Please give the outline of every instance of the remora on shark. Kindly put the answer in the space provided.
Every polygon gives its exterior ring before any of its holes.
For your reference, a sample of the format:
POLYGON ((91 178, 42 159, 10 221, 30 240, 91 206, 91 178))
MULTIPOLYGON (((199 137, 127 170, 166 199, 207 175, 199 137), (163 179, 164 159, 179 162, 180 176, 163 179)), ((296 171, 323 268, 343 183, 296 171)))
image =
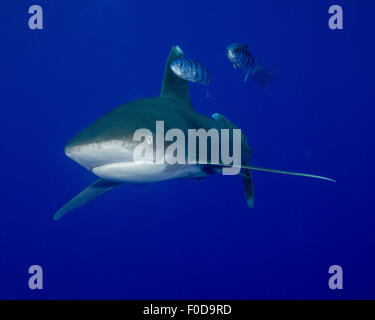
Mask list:
MULTIPOLYGON (((65 150, 66 155, 96 175, 100 178, 75 197, 56 212, 54 219, 58 220, 67 213, 95 199, 105 192, 126 183, 138 182, 143 183, 185 178, 201 179, 211 175, 219 173, 227 166, 221 163, 192 164, 188 164, 147 163, 140 161, 134 161, 133 152, 138 143, 133 140, 134 131, 145 128, 155 134, 155 121, 164 121, 165 130, 177 128, 187 134, 189 129, 219 130, 228 129, 232 131, 238 128, 222 115, 216 114, 211 118, 195 111, 190 100, 188 82, 176 76, 170 68, 170 64, 177 59, 183 59, 183 52, 178 46, 174 46, 169 55, 165 69, 163 82, 160 96, 135 100, 115 108, 94 122, 78 134, 66 145, 65 150)), ((294 175, 333 181, 335 180, 315 175, 249 166, 251 151, 243 135, 241 145, 241 167, 240 174, 243 180, 247 205, 252 210, 254 203, 253 184, 251 174, 252 170, 294 175)), ((172 142, 165 142, 166 147, 172 142)))

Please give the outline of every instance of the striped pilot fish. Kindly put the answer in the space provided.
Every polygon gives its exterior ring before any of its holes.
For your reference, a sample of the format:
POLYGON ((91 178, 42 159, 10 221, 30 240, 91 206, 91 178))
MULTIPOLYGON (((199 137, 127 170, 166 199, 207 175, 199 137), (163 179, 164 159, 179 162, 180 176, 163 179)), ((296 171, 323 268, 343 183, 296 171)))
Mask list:
POLYGON ((181 58, 183 59, 178 59, 172 62, 170 65, 171 70, 179 77, 183 79, 188 81, 200 83, 206 86, 207 90, 207 97, 209 97, 209 91, 208 89, 211 77, 209 72, 206 67, 204 67, 198 60, 189 59, 181 58))
POLYGON ((228 58, 233 65, 234 68, 237 68, 245 72, 245 76, 244 81, 246 82, 248 77, 252 70, 252 69, 255 65, 254 57, 253 57, 252 53, 248 50, 248 46, 246 45, 241 44, 237 43, 233 43, 227 47, 227 54, 228 58))

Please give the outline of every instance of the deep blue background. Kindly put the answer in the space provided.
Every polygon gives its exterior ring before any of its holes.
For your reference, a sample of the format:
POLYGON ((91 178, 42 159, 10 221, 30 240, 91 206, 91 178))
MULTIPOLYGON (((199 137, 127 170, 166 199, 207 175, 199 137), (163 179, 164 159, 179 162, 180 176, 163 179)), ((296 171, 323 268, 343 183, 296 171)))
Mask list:
POLYGON ((308 299, 374 298, 375 275, 374 238, 375 215, 374 182, 375 145, 374 122, 374 23, 375 5, 373 1, 281 1, 277 0, 241 1, 72 1, 21 1, 1 0, 0 100, 1 106, 0 298, 139 298, 308 299), (212 73, 211 99, 205 98, 205 87, 195 84, 190 85, 193 104, 197 110, 209 116, 216 112, 222 113, 243 129, 253 150, 253 165, 314 173, 336 178, 336 183, 254 172, 255 194, 255 210, 251 213, 246 206, 241 178, 216 176, 197 183, 190 181, 172 181, 142 186, 127 185, 111 192, 55 223, 52 218, 56 210, 94 180, 94 176, 64 155, 64 145, 73 135, 112 108, 132 99, 159 94, 165 62, 170 49, 175 44, 179 44, 188 57, 199 59, 212 73), (239 72, 233 69, 225 54, 226 45, 236 41, 247 43, 258 61, 269 67, 279 67, 279 78, 271 81, 267 92, 251 81, 244 83, 239 72), (331 291, 328 287, 328 267, 334 264, 342 265, 344 272, 344 291, 331 291), (28 290, 28 267, 35 263, 44 268, 44 291, 28 290), (344 31, 328 29, 328 6, 339 3, 344 8, 344 31), (28 7, 37 3, 44 8, 44 30, 34 31, 28 29, 28 7))

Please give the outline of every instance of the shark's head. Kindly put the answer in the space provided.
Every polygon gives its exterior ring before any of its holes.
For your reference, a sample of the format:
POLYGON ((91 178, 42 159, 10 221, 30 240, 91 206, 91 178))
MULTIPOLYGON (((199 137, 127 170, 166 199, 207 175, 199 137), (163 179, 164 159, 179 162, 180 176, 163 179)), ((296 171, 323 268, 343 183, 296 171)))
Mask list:
POLYGON ((122 161, 130 161, 132 158, 132 154, 134 147, 131 133, 133 130, 129 127, 122 127, 121 132, 119 131, 115 135, 111 131, 114 127, 108 124, 104 121, 99 121, 88 127, 80 132, 68 142, 65 148, 65 154, 70 158, 89 170, 91 170, 96 167, 113 162, 122 161))
POLYGON ((65 148, 65 154, 70 158, 95 174, 105 179, 115 181, 143 181, 157 179, 152 175, 158 173, 163 167, 155 165, 134 161, 134 150, 141 142, 134 140, 134 134, 138 129, 147 128, 151 128, 149 136, 141 138, 144 143, 152 143, 154 138, 152 129, 155 125, 155 121, 147 116, 147 110, 143 109, 145 114, 135 111, 149 102, 143 99, 123 106, 113 110, 80 132, 68 142, 65 148))

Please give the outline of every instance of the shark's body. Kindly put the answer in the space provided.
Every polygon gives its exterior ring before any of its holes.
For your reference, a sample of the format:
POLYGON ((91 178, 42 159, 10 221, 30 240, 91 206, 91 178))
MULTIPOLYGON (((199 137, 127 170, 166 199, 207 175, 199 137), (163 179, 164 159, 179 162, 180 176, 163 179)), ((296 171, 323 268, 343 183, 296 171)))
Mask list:
MULTIPOLYGON (((138 162, 133 160, 133 151, 138 142, 133 142, 133 135, 136 130, 142 128, 147 129, 153 133, 154 138, 156 134, 155 129, 156 121, 164 121, 164 132, 178 127, 188 137, 188 129, 203 129, 207 131, 211 129, 221 129, 226 128, 223 123, 207 117, 197 112, 190 106, 177 101, 162 97, 136 100, 115 108, 92 124, 69 142, 65 149, 66 154, 74 160, 103 179, 120 182, 154 182, 178 178, 198 178, 207 176, 207 170, 206 166, 183 164, 170 165, 166 162, 162 164, 138 162)), ((250 160, 250 150, 243 144, 242 153, 244 161, 250 160)), ((169 143, 164 143, 166 149, 169 143)))
MULTIPOLYGON (((183 53, 179 47, 175 46, 171 51, 166 65, 162 89, 159 97, 139 99, 120 106, 112 110, 79 133, 66 145, 65 150, 66 155, 96 175, 100 178, 60 209, 55 215, 55 220, 59 219, 68 212, 94 199, 103 193, 124 183, 141 183, 154 182, 171 179, 189 178, 200 179, 221 171, 221 165, 216 163, 199 164, 195 165, 189 164, 147 163, 140 161, 134 161, 133 152, 137 144, 133 139, 134 132, 139 129, 147 129, 155 135, 155 121, 164 121, 165 131, 173 128, 177 128, 184 132, 186 136, 189 129, 203 129, 207 131, 211 129, 233 129, 237 127, 224 117, 216 114, 211 119, 195 111, 189 98, 188 82, 177 77, 170 69, 170 63, 183 57, 183 53)), ((323 178, 316 176, 252 167, 248 166, 251 155, 251 151, 244 136, 241 145, 241 174, 243 178, 248 207, 253 208, 253 188, 250 170, 258 170, 323 178)))

